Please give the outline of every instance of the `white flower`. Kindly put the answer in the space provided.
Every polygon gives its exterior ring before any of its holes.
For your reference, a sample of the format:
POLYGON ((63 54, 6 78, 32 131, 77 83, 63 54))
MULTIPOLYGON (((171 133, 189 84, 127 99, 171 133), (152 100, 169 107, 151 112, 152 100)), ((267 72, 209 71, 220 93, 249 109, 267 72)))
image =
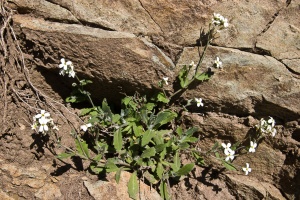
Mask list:
POLYGON ((36 130, 37 126, 38 126, 37 123, 33 123, 35 124, 31 125, 31 129, 34 130, 36 130))
POLYGON ((272 127, 272 129, 275 125, 275 121, 271 116, 269 120, 268 121, 268 122, 272 127))
POLYGON ((191 68, 195 68, 196 66, 196 65, 193 60, 189 65, 191 68))
POLYGON ((196 104, 197 102, 197 107, 202 106, 203 108, 204 105, 202 101, 202 98, 195 98, 196 104))
POLYGON ((226 143, 228 144, 223 143, 221 144, 224 149, 224 154, 227 155, 229 151, 232 151, 230 147, 231 147, 231 143, 226 143))
POLYGON ((213 16, 212 21, 211 23, 216 26, 219 26, 220 28, 220 30, 228 27, 229 23, 228 25, 228 19, 217 13, 218 14, 214 13, 213 16))
POLYGON ((50 121, 48 119, 41 117, 39 120, 40 127, 39 128, 39 132, 43 132, 48 131, 48 125, 46 124, 50 121))
POLYGON ((226 151, 225 154, 226 156, 225 161, 228 161, 230 158, 231 162, 234 158, 235 151, 234 151, 230 149, 231 150, 226 151))
POLYGON ((275 136, 277 132, 275 128, 274 127, 271 131, 272 138, 273 137, 275 136))
POLYGON ((168 85, 168 77, 163 77, 163 80, 166 85, 168 85))
POLYGON ((217 68, 222 68, 222 63, 220 59, 219 58, 218 56, 214 62, 214 66, 217 68))
POLYGON ((254 154, 255 150, 256 146, 257 148, 257 143, 250 141, 250 145, 249 152, 253 152, 254 154))
POLYGON ((248 175, 249 171, 250 173, 252 169, 250 168, 249 163, 246 163, 246 167, 244 168, 242 168, 245 173, 245 175, 248 175))
POLYGON ((80 126, 80 129, 84 131, 85 132, 86 132, 88 128, 92 126, 92 124, 90 123, 83 125, 80 126))
POLYGON ((61 69, 59 73, 59 74, 63 76, 66 74, 68 74, 69 77, 73 77, 74 79, 75 75, 74 67, 71 61, 67 61, 66 63, 64 58, 61 59, 61 65, 60 63, 59 68, 61 69))
POLYGON ((50 113, 46 112, 45 110, 41 110, 41 113, 34 116, 35 119, 44 118, 50 117, 50 113))

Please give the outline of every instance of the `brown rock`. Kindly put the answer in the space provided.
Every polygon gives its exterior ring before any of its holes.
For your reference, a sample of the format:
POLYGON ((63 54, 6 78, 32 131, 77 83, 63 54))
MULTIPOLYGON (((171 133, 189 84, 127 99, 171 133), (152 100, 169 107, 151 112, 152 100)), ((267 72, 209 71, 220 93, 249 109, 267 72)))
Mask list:
MULTIPOLYGON (((91 195, 97 200, 105 200, 109 199, 114 200, 129 200, 131 199, 128 194, 128 192, 127 185, 131 175, 130 173, 124 171, 121 174, 120 182, 117 184, 114 178, 115 173, 110 173, 108 176, 108 182, 104 181, 98 181, 95 183, 91 183, 88 181, 84 181, 84 184, 88 190, 91 195)), ((161 198, 159 194, 152 188, 152 189, 148 186, 142 182, 140 180, 140 186, 139 184, 140 192, 137 198, 138 199, 145 200, 147 199, 160 200, 161 198)))
POLYGON ((62 196, 60 189, 54 184, 50 183, 48 183, 46 184, 34 194, 35 197, 44 200, 53 200, 57 199, 62 196))

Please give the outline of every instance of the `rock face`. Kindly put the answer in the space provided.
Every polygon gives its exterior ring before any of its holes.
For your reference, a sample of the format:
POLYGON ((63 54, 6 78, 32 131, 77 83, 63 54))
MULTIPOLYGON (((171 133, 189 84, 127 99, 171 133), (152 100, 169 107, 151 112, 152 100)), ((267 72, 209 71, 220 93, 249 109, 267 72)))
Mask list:
MULTIPOLYGON (((211 80, 193 88, 184 95, 184 100, 202 96, 205 104, 204 108, 191 107, 194 113, 187 116, 192 123, 201 129, 199 146, 204 150, 210 149, 216 141, 237 142, 253 131, 254 126, 261 117, 273 116, 277 123, 278 133, 275 138, 269 138, 260 144, 256 153, 233 161, 239 166, 244 166, 245 161, 252 163, 252 172, 249 177, 237 172, 225 172, 224 176, 219 177, 219 181, 195 182, 189 189, 182 187, 175 190, 174 199, 192 198, 211 199, 224 199, 224 195, 229 198, 246 199, 300 199, 300 135, 300 28, 299 1, 267 0, 263 1, 233 0, 224 1, 208 0, 197 1, 159 0, 152 1, 140 0, 95 1, 91 0, 9 0, 9 6, 17 11, 13 18, 13 26, 25 55, 25 61, 30 71, 32 83, 60 103, 69 93, 71 81, 58 75, 59 60, 64 57, 74 63, 78 76, 93 80, 90 89, 93 98, 97 101, 105 97, 115 104, 120 103, 120 98, 125 94, 132 95, 135 91, 150 96, 157 88, 157 82, 167 75, 173 81, 183 64, 199 60, 197 42, 200 28, 208 25, 214 12, 229 18, 229 29, 221 32, 219 37, 208 50, 202 66, 203 70, 211 66, 216 56, 220 57, 223 63, 223 71, 216 70, 211 80), (225 188, 220 196, 211 185, 225 188), (206 113, 201 116, 195 113, 206 113)), ((58 188, 48 184, 42 186, 40 182, 30 182, 23 181, 15 184, 24 184, 36 190, 35 197, 39 198, 48 195, 59 198, 58 188)), ((203 172, 196 171, 200 181, 203 172)), ((0 192, 5 198, 9 199, 8 195, 0 192)), ((169 90, 174 90, 170 85, 169 90)))

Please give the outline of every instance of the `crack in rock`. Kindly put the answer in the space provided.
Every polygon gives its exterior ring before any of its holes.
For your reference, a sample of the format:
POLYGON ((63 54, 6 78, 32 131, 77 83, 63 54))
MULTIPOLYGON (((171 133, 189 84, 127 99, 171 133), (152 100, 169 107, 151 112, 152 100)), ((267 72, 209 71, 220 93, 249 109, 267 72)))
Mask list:
POLYGON ((141 1, 142 0, 138 0, 142 8, 146 11, 149 16, 153 21, 160 29, 161 32, 164 33, 163 29, 161 27, 152 16, 148 10, 146 9, 141 1))

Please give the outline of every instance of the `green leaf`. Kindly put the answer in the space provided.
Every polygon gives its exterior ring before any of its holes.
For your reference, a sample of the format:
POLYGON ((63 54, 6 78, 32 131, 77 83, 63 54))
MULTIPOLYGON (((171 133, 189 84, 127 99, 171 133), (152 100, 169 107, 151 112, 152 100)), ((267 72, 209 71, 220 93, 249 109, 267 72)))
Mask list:
POLYGON ((166 110, 158 113, 156 118, 153 124, 153 127, 154 125, 156 129, 165 124, 172 121, 176 116, 177 118, 177 113, 173 112, 169 110, 166 110))
POLYGON ((169 100, 165 95, 164 93, 160 92, 159 92, 157 96, 157 101, 159 102, 168 103, 169 101, 169 100))
POLYGON ((161 152, 166 148, 165 144, 159 144, 155 146, 156 151, 157 153, 161 152))
POLYGON ((132 99, 132 97, 126 97, 122 99, 122 102, 126 107, 132 99))
POLYGON ((194 143, 198 141, 199 139, 195 137, 183 137, 182 140, 180 140, 181 143, 190 142, 190 143, 194 143))
POLYGON ((220 156, 218 152, 215 152, 215 154, 216 158, 220 158, 220 156))
POLYGON ((80 116, 83 116, 88 114, 93 110, 95 109, 93 108, 83 108, 85 109, 81 109, 80 112, 80 116))
POLYGON ((115 165, 114 160, 115 159, 108 159, 106 165, 105 163, 105 168, 107 172, 115 172, 119 170, 119 168, 115 165))
POLYGON ((136 123, 133 123, 133 127, 132 125, 133 129, 134 135, 137 137, 142 135, 144 131, 143 132, 143 127, 141 125, 137 126, 136 123))
POLYGON ((103 112, 107 113, 110 118, 112 119, 113 117, 113 115, 111 111, 110 107, 109 107, 106 99, 103 99, 102 104, 102 108, 103 112))
POLYGON ((161 182, 159 187, 160 191, 160 194, 163 199, 167 200, 171 199, 169 194, 166 182, 162 181, 161 182))
POLYGON ((60 153, 62 154, 58 154, 56 157, 59 159, 65 159, 71 157, 75 155, 74 153, 60 153))
POLYGON ((130 198, 135 199, 137 199, 137 195, 139 190, 136 171, 134 172, 133 172, 128 183, 128 193, 130 197, 130 198))
POLYGON ((182 88, 186 88, 187 87, 189 83, 188 78, 188 73, 189 71, 185 65, 180 71, 178 77, 180 81, 180 84, 182 88))
POLYGON ((199 130, 198 129, 197 127, 193 127, 189 129, 185 132, 186 137, 187 136, 190 136, 199 130))
POLYGON ((180 137, 183 133, 183 131, 181 127, 179 127, 181 126, 177 127, 176 132, 180 137))
POLYGON ((75 141, 76 145, 76 149, 78 153, 82 158, 87 159, 89 158, 89 152, 87 143, 85 141, 78 137, 75 141))
POLYGON ((115 175, 115 179, 117 183, 119 183, 121 175, 121 173, 123 169, 123 167, 122 167, 118 169, 115 175))
POLYGON ((155 104, 153 103, 147 103, 145 106, 148 111, 152 111, 155 106, 155 104))
POLYGON ((93 159, 94 161, 99 162, 101 160, 102 156, 102 154, 100 154, 96 155, 93 159))
POLYGON ((176 172, 180 169, 180 165, 181 165, 178 151, 176 151, 176 153, 173 158, 173 162, 175 163, 171 164, 171 168, 172 168, 174 172, 176 172))
POLYGON ((219 147, 219 143, 217 142, 215 142, 214 146, 212 148, 213 151, 217 149, 219 147))
POLYGON ((226 169, 233 171, 236 171, 237 170, 235 166, 228 162, 224 161, 222 161, 222 163, 226 169))
POLYGON ((187 175, 194 167, 194 163, 190 163, 183 166, 183 167, 179 169, 176 173, 177 176, 187 175))
POLYGON ((205 166, 206 164, 203 157, 201 157, 198 153, 194 152, 192 153, 195 159, 196 159, 196 163, 201 166, 205 166))
POLYGON ((149 182, 153 184, 157 184, 159 180, 155 179, 155 178, 151 173, 150 175, 149 171, 147 171, 143 174, 144 176, 149 182))
POLYGON ((120 120, 121 116, 119 114, 116 114, 112 115, 112 122, 115 123, 116 123, 120 120))
POLYGON ((122 138, 122 134, 121 129, 119 129, 115 131, 114 134, 113 144, 116 151, 120 151, 122 148, 123 143, 122 138))
POLYGON ((97 174, 101 173, 104 169, 105 168, 101 166, 97 166, 97 163, 91 163, 90 168, 95 174, 97 174))
POLYGON ((212 72, 206 71, 208 72, 204 72, 200 74, 201 73, 197 73, 195 77, 197 80, 202 81, 209 80, 210 78, 213 74, 212 72))
POLYGON ((164 169, 164 168, 162 164, 162 163, 159 162, 157 165, 156 170, 156 174, 161 180, 163 175, 164 169))
POLYGON ((154 134, 151 130, 147 130, 142 136, 142 141, 141 146, 144 146, 148 144, 151 140, 154 135, 154 134))
POLYGON ((150 147, 152 148, 149 148, 145 150, 144 151, 141 156, 141 158, 149 158, 155 155, 156 153, 156 151, 154 147, 150 147))

